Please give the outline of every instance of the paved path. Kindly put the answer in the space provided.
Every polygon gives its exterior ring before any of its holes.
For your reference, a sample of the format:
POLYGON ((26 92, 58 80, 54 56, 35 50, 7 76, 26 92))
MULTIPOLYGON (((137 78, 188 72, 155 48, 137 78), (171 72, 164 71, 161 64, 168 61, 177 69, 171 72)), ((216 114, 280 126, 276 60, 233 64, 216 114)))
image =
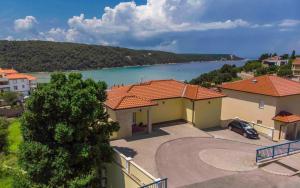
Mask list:
POLYGON ((191 124, 185 123, 175 122, 177 123, 170 123, 163 125, 165 126, 154 127, 154 131, 150 134, 134 135, 133 137, 126 139, 121 139, 110 142, 112 146, 114 146, 121 152, 127 156, 132 157, 135 162, 146 170, 155 177, 159 177, 156 166, 155 157, 156 152, 159 147, 164 143, 168 141, 184 137, 212 137, 204 132, 192 126, 191 124))
MULTIPOLYGON (((224 170, 212 166, 199 159, 199 151, 206 150, 211 148, 224 149, 228 151, 218 155, 219 158, 227 158, 227 155, 231 156, 230 151, 231 150, 235 152, 238 151, 244 153, 251 153, 255 152, 257 146, 249 144, 221 139, 207 138, 183 138, 171 141, 170 141, 163 144, 158 150, 156 154, 157 169, 161 177, 168 177, 168 183, 169 187, 176 187, 187 186, 193 184, 200 185, 207 185, 198 187, 243 187, 239 185, 247 184, 248 180, 255 184, 251 187, 265 187, 266 184, 271 185, 276 185, 284 180, 292 179, 288 177, 282 177, 278 178, 277 176, 259 170, 255 170, 239 173, 239 172, 224 170), (208 183, 213 179, 217 180, 216 183, 208 183), (263 179, 260 181, 255 181, 259 178, 263 179), (229 186, 221 186, 226 184, 229 186), (236 180, 233 182, 229 180, 236 180)), ((300 177, 298 182, 300 187, 300 177)))
POLYGON ((214 129, 210 129, 206 130, 207 133, 215 138, 219 138, 231 140, 241 142, 250 143, 248 144, 253 144, 261 146, 267 146, 275 144, 274 142, 269 139, 265 138, 264 136, 260 136, 260 138, 258 139, 250 139, 246 138, 239 134, 228 129, 218 128, 212 128, 214 129))
MULTIPOLYGON (((168 188, 184 186, 192 188, 196 187, 207 188, 219 188, 228 187, 232 188, 265 187, 269 188, 276 185, 283 188, 283 183, 291 183, 288 187, 292 187, 296 183, 300 188, 299 177, 289 177, 276 175, 263 171, 259 169, 240 173, 233 171, 223 166, 227 159, 233 158, 232 153, 236 153, 240 152, 244 155, 248 153, 252 155, 255 151, 257 147, 274 144, 273 142, 262 137, 260 140, 253 140, 245 138, 238 134, 227 130, 218 129, 206 131, 200 130, 187 123, 169 123, 155 128, 152 134, 135 135, 131 138, 112 141, 111 144, 127 156, 132 157, 135 162, 155 177, 168 177, 168 188), (209 161, 203 162, 199 155, 201 151, 210 149, 224 150, 223 153, 216 152, 217 157, 211 160, 221 159, 216 166, 209 164, 209 161), (235 151, 230 154, 230 150, 235 151)), ((236 169, 240 166, 235 166, 234 169, 236 169)))

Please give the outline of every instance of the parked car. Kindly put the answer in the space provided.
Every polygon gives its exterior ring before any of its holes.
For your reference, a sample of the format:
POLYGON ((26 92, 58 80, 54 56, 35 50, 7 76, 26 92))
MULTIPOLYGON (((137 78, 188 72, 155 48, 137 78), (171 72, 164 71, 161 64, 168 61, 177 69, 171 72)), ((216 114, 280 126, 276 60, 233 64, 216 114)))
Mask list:
POLYGON ((249 138, 258 139, 259 137, 258 132, 247 122, 239 120, 235 120, 231 122, 230 122, 228 126, 229 130, 236 132, 242 135, 247 138, 249 138))

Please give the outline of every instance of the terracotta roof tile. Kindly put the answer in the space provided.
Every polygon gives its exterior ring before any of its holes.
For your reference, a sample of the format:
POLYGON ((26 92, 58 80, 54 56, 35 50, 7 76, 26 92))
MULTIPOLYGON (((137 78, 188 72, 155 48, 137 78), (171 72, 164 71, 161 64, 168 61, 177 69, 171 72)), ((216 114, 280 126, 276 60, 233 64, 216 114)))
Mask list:
POLYGON ((291 113, 285 111, 281 111, 280 113, 276 115, 273 119, 274 120, 286 123, 292 123, 300 121, 300 117, 299 115, 295 115, 291 113))
POLYGON ((32 80, 36 80, 36 77, 29 75, 18 73, 12 73, 14 74, 10 74, 6 75, 6 79, 7 78, 11 80, 16 79, 25 79, 32 80))
POLYGON ((252 93, 265 95, 279 97, 283 96, 296 95, 300 94, 300 83, 294 81, 279 77, 271 75, 264 75, 266 76, 261 76, 245 80, 228 83, 225 83, 218 87, 225 89, 235 90, 239 91, 252 93))
POLYGON ((224 95, 214 91, 195 85, 186 84, 175 80, 154 80, 152 81, 146 82, 138 84, 118 87, 114 87, 110 90, 107 91, 107 98, 106 105, 113 109, 122 109, 138 107, 155 105, 155 100, 174 98, 187 98, 193 100, 197 100, 213 98, 224 97, 224 95))
POLYGON ((18 73, 16 70, 12 69, 4 69, 0 68, 0 73, 9 74, 13 74, 18 73))
POLYGON ((143 99, 134 95, 126 94, 121 95, 121 96, 109 99, 105 102, 106 105, 113 109, 124 109, 141 107, 157 105, 158 104, 149 100, 143 99))

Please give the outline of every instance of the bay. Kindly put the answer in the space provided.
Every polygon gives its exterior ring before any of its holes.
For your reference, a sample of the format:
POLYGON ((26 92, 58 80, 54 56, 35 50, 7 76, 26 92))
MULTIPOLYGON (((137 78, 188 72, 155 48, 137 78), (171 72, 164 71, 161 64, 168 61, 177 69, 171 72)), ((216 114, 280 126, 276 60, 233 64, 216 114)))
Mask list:
MULTIPOLYGON (((240 61, 226 61, 192 62, 188 63, 168 64, 162 64, 147 66, 117 67, 119 68, 107 68, 95 70, 75 71, 67 71, 70 72, 78 72, 82 74, 84 79, 91 78, 97 81, 100 80, 105 81, 109 86, 118 85, 125 84, 123 85, 136 83, 150 80, 169 79, 174 79, 182 81, 188 80, 188 81, 204 73, 217 69, 221 68, 225 64, 235 65, 238 66, 243 66, 247 60, 242 60, 240 61)), ((49 82, 51 73, 45 72, 39 73, 29 73, 32 75, 37 77, 39 83, 49 82)))

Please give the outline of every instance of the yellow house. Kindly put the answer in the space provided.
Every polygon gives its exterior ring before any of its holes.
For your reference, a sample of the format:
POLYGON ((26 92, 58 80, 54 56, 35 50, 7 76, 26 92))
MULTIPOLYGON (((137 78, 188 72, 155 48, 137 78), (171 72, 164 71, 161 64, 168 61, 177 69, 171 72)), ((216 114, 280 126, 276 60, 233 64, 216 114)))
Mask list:
POLYGON ((256 124, 259 131, 273 138, 273 140, 294 139, 300 139, 300 83, 286 79, 271 75, 266 75, 245 80, 222 84, 220 87, 221 90, 227 97, 223 99, 222 108, 222 122, 227 122, 235 118, 239 118, 256 124))
POLYGON ((143 131, 152 132, 152 124, 154 124, 178 120, 184 120, 191 123, 198 128, 208 128, 218 126, 220 125, 221 111, 223 94, 195 85, 186 84, 182 82, 174 80, 156 80, 138 84, 117 87, 114 87, 107 92, 107 101, 105 102, 106 108, 111 120, 119 122, 120 126, 120 130, 112 136, 115 138, 119 138, 130 137, 133 133, 143 131))

